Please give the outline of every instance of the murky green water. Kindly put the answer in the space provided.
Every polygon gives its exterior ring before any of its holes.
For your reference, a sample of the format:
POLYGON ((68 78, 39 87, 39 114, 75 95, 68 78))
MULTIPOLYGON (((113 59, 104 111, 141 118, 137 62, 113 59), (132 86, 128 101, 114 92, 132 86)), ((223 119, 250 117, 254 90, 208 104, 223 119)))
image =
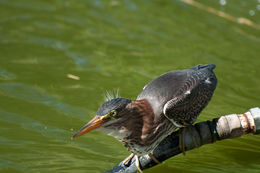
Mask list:
MULTIPOLYGON (((241 16, 250 20, 255 24, 249 26, 237 23, 209 12, 205 9, 190 5, 178 0, 167 1, 95 0, 80 0, 76 1, 60 0, 35 1, 31 0, 0 0, 0 172, 73 172, 77 173, 86 172, 102 172, 109 169, 130 154, 121 144, 113 138, 99 132, 94 132, 73 141, 69 138, 95 114, 98 107, 104 101, 103 96, 106 90, 115 90, 119 88, 121 96, 134 99, 142 89, 144 85, 155 77, 170 70, 187 68, 199 64, 215 63, 218 67, 215 71, 219 81, 217 89, 211 102, 201 115, 198 121, 208 120, 218 116, 233 113, 242 113, 253 107, 260 106, 259 98, 260 94, 260 29, 254 26, 260 25, 260 2, 256 0, 198 1, 207 6, 226 13, 237 18, 241 16), (67 75, 77 75, 80 79, 74 78, 67 75)), ((238 139, 221 141, 189 152, 185 156, 179 155, 146 172, 180 172, 185 173, 210 172, 214 173, 235 172, 260 173, 260 136, 248 135, 238 139)))

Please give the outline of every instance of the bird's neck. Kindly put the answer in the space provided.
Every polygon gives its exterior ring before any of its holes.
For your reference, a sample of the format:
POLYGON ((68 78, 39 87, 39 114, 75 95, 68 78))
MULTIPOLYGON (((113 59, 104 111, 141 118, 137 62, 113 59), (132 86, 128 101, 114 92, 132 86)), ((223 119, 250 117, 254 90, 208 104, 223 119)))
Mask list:
POLYGON ((141 138, 145 138, 147 135, 151 134, 154 129, 156 125, 155 121, 154 123, 155 117, 155 116, 152 108, 150 104, 147 100, 135 100, 137 101, 133 101, 132 104, 134 107, 134 116, 136 116, 140 119, 142 127, 141 126, 141 131, 142 133, 141 138))
POLYGON ((134 137, 136 141, 134 141, 140 144, 138 145, 148 145, 152 143, 157 139, 159 134, 160 134, 161 127, 166 123, 168 123, 167 119, 166 119, 162 116, 156 116, 150 104, 147 100, 143 99, 145 100, 137 100, 133 101, 128 105, 130 106, 132 111, 131 110, 132 117, 129 121, 136 124, 132 126, 131 125, 132 129, 128 129, 132 131, 132 137, 134 137))

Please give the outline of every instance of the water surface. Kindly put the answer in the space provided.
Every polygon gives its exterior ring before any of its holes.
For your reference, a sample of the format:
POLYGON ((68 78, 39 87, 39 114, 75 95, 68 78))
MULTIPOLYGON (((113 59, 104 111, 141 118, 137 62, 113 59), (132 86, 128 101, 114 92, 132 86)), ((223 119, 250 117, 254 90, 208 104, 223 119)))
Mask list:
MULTIPOLYGON (((198 1, 201 5, 188 4, 183 1, 175 0, 157 1, 107 0, 52 1, 12 0, 0 0, 0 172, 73 172, 77 173, 86 172, 92 173, 105 171, 111 168, 130 154, 116 139, 99 132, 94 132, 72 141, 71 136, 83 125, 95 115, 97 109, 104 101, 104 93, 108 90, 116 91, 119 87, 120 95, 134 100, 145 84, 157 76, 171 70, 184 69, 200 64, 217 64, 215 72, 219 80, 217 88, 212 100, 209 105, 202 113, 197 121, 202 121, 223 115, 234 113, 242 113, 253 107, 259 106, 260 66, 259 48, 260 42, 260 2, 255 0, 219 1, 198 1), (223 12, 232 18, 218 16, 219 12, 223 12), (247 19, 239 23, 232 19, 247 19), (210 8, 216 9, 213 13, 210 8)), ((201 172, 224 173, 239 172, 256 173, 260 172, 260 136, 247 135, 240 138, 222 141, 187 152, 186 156, 178 155, 151 169, 146 172, 171 172, 194 173, 201 172)))

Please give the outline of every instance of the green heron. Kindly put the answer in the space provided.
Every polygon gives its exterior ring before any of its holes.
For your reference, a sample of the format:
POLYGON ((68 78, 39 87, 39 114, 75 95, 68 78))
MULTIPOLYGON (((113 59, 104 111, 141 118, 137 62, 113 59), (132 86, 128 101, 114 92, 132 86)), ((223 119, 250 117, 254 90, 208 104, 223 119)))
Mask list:
POLYGON ((93 130, 98 129, 114 137, 123 143, 126 148, 132 152, 131 157, 136 156, 137 166, 139 165, 138 156, 147 154, 157 162, 159 161, 153 157, 152 152, 162 140, 178 128, 185 127, 193 124, 202 110, 204 109, 210 100, 216 87, 217 79, 213 71, 216 66, 212 64, 210 65, 199 65, 185 70, 171 71, 160 76, 153 80, 144 87, 142 92, 138 96, 136 100, 132 100, 124 98, 114 98, 106 102, 100 106, 95 117, 79 130, 72 138, 75 138, 93 130))

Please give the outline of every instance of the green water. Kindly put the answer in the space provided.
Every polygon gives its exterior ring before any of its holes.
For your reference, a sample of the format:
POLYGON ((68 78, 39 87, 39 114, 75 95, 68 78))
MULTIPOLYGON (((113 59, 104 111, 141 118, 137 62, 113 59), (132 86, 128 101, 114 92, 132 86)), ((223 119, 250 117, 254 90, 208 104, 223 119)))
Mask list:
MULTIPOLYGON (((253 107, 259 106, 260 87, 260 29, 250 26, 239 24, 185 3, 178 0, 153 1, 109 0, 79 0, 75 1, 61 0, 0 0, 0 172, 17 172, 21 173, 50 172, 90 173, 103 172, 111 168, 130 154, 121 144, 113 138, 100 132, 92 132, 73 141, 70 138, 77 130, 95 115, 97 109, 104 101, 104 92, 119 89, 121 96, 134 99, 148 81, 161 74, 171 70, 188 68, 196 65, 213 63, 217 65, 215 71, 219 82, 212 100, 209 105, 200 116, 198 121, 202 121, 223 115, 234 113, 242 113, 253 107), (80 80, 71 79, 68 74, 79 76, 80 80)), ((260 173, 260 136, 247 135, 237 139, 222 141, 187 152, 186 156, 179 155, 145 172, 171 172, 194 173, 202 172, 221 173, 231 173, 235 172, 254 173, 260 173)), ((210 1, 204 0, 199 2, 220 11, 225 12, 235 17, 243 17, 248 19, 260 26, 260 2, 256 0, 244 0, 210 1)))

